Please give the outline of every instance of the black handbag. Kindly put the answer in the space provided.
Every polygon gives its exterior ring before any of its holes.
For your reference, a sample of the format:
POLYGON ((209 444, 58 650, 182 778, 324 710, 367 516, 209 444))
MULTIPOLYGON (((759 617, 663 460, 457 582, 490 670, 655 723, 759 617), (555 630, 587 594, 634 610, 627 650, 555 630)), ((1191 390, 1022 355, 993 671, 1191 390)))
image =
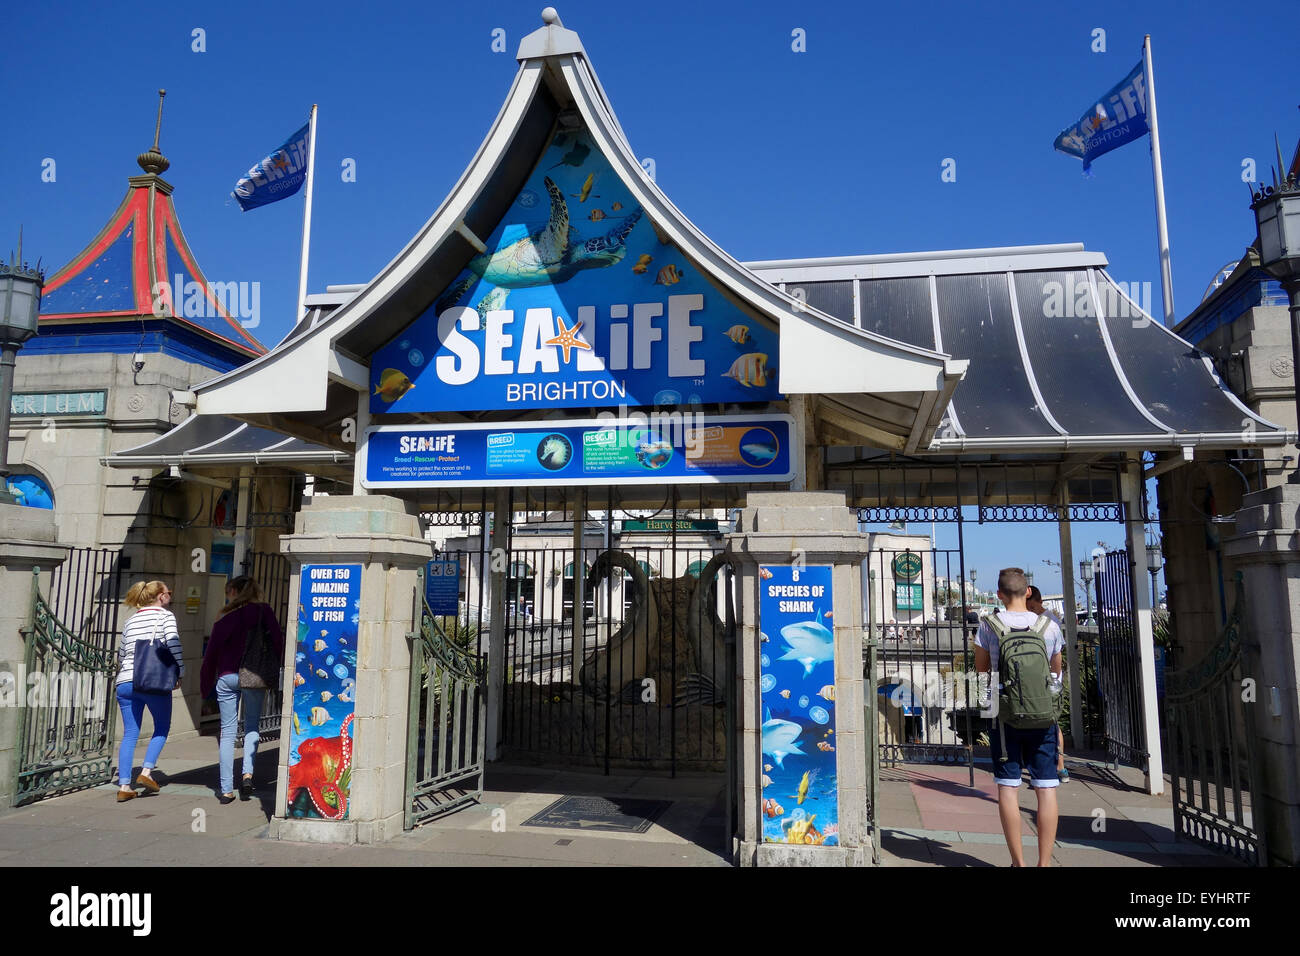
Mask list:
POLYGON ((144 693, 172 693, 179 679, 179 666, 165 640, 160 642, 157 638, 164 621, 160 616, 153 633, 149 639, 143 639, 135 641, 132 682, 133 692, 144 693))
POLYGON ((258 615, 246 634, 244 650, 239 669, 239 687, 247 689, 269 689, 276 684, 281 666, 273 644, 269 630, 265 624, 263 611, 259 609, 258 615))

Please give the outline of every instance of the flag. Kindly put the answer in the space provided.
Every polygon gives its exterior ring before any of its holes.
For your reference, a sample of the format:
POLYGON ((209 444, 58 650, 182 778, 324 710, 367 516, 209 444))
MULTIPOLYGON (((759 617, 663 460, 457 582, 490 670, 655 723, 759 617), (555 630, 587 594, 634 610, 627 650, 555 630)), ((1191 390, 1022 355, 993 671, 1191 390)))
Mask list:
POLYGON ((1147 101, 1143 62, 1139 62, 1128 75, 1105 94, 1072 126, 1062 131, 1053 143, 1055 149, 1083 160, 1083 171, 1087 173, 1094 159, 1148 133, 1146 105, 1147 101))
POLYGON ((309 161, 309 123, 292 135, 287 141, 249 170, 247 176, 239 180, 232 194, 244 212, 294 195, 301 187, 306 178, 309 161))

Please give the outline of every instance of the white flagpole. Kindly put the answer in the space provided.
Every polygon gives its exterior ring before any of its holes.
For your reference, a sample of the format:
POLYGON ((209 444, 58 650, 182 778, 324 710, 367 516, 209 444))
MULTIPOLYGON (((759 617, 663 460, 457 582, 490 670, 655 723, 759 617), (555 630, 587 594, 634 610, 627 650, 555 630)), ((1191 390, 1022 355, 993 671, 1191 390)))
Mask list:
POLYGON ((1146 34, 1143 45, 1144 76, 1146 89, 1146 108, 1150 137, 1157 219, 1158 249, 1161 270, 1162 292, 1165 325, 1172 328, 1175 323, 1175 312, 1164 191, 1151 51, 1150 36, 1146 34))
POLYGON ((317 105, 313 104, 310 115, 309 128, 308 161, 305 189, 305 198, 298 298, 298 309, 296 314, 295 323, 301 319, 305 313, 305 302, 307 287, 310 230, 314 174, 317 105))

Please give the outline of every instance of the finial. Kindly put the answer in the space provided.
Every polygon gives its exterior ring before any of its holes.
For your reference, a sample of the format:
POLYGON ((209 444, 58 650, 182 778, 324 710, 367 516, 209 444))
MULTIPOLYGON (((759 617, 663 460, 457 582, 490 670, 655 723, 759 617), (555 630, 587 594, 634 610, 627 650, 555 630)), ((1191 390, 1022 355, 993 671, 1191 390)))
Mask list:
POLYGON ((547 6, 541 13, 542 20, 546 25, 563 26, 558 13, 554 7, 547 6))
POLYGON ((32 278, 43 285, 45 279, 39 258, 34 268, 23 262, 22 254, 23 234, 23 228, 21 224, 17 251, 15 255, 11 249, 9 262, 7 263, 0 257, 0 276, 14 276, 26 278, 32 278))
POLYGON ((146 173, 155 174, 160 174, 166 171, 170 165, 169 161, 160 153, 159 146, 163 101, 166 91, 160 88, 158 110, 154 142, 151 149, 137 156, 137 162, 146 173))

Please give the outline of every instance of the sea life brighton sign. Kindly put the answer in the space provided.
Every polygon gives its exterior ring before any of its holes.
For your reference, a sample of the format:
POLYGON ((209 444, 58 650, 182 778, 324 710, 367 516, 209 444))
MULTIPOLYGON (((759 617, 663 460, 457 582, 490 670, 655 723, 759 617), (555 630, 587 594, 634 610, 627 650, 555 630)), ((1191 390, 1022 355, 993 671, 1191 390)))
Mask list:
POLYGON ((357 462, 366 489, 438 486, 500 486, 527 485, 757 483, 789 481, 794 475, 789 443, 793 420, 786 415, 746 416, 709 416, 686 413, 631 414, 619 419, 611 413, 605 418, 558 422, 538 421, 444 425, 385 426, 368 429, 357 462))
POLYGON ((660 241, 651 222, 585 132, 560 134, 546 151, 485 247, 428 309, 371 357, 371 413, 414 413, 455 409, 467 411, 677 405, 768 401, 779 398, 776 373, 777 331, 737 309, 670 243, 660 241))

